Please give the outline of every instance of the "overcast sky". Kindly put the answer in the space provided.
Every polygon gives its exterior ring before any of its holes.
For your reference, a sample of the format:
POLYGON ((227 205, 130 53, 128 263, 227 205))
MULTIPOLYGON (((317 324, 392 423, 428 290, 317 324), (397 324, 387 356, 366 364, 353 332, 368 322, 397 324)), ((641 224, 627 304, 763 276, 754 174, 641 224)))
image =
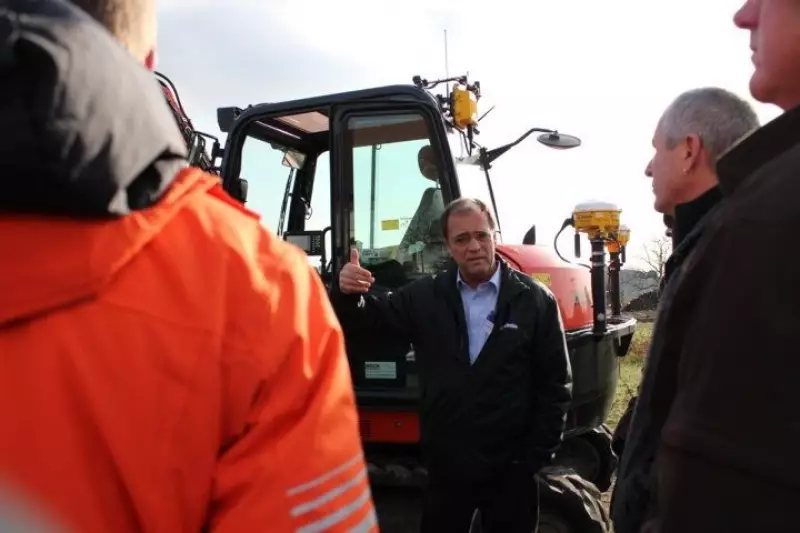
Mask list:
MULTIPOLYGON (((173 80, 192 119, 200 129, 217 133, 215 109, 220 106, 253 104, 395 83, 409 83, 416 73, 429 78, 444 77, 444 29, 448 31, 450 75, 467 72, 483 86, 482 110, 497 106, 482 124, 480 143, 490 147, 508 142, 532 126, 553 128, 582 137, 583 147, 570 151, 551 151, 530 139, 495 163, 493 173, 505 242, 518 242, 531 223, 536 223, 540 240, 548 243, 574 205, 593 198, 614 202, 623 209, 622 217, 633 233, 629 256, 638 256, 647 241, 664 233, 660 215, 653 213, 650 181, 642 173, 652 153, 652 131, 665 106, 683 90, 710 85, 724 87, 749 99, 748 82, 752 70, 747 33, 734 27, 731 18, 742 2, 729 0, 573 0, 484 1, 406 0, 402 2, 379 0, 160 0, 159 68, 173 80)), ((778 115, 777 108, 754 103, 763 122, 778 115)), ((567 237, 562 247, 572 248, 567 237)))

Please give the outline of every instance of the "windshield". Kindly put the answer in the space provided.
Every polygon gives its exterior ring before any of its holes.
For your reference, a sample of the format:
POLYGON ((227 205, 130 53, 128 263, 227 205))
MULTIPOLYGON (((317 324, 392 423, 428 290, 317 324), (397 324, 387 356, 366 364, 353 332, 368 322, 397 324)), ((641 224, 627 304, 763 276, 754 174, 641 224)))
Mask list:
POLYGON ((443 195, 438 182, 439 169, 435 152, 431 145, 431 136, 423 116, 418 113, 399 112, 350 118, 348 125, 353 141, 352 151, 353 163, 352 180, 354 195, 353 244, 360 250, 362 264, 375 271, 376 279, 382 286, 397 287, 419 275, 436 272, 449 257, 440 232, 439 218, 444 209, 443 195))

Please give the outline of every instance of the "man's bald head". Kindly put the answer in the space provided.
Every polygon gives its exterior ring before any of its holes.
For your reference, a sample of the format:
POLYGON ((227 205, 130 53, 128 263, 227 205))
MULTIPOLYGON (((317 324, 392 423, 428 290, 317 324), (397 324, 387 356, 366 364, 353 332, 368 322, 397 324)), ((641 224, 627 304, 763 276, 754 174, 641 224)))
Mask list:
POLYGON ((135 57, 149 68, 154 68, 156 33, 156 0, 70 0, 74 4, 82 9, 108 29, 135 57))

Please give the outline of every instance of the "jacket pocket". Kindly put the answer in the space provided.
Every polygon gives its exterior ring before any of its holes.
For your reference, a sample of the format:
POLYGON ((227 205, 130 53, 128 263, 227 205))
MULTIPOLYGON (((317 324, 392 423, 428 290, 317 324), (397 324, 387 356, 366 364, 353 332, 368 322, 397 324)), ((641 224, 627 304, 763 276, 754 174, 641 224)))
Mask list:
POLYGON ((518 327, 514 328, 507 324, 496 327, 489 339, 491 343, 491 351, 499 353, 505 353, 515 351, 523 346, 527 342, 528 338, 527 334, 518 327))

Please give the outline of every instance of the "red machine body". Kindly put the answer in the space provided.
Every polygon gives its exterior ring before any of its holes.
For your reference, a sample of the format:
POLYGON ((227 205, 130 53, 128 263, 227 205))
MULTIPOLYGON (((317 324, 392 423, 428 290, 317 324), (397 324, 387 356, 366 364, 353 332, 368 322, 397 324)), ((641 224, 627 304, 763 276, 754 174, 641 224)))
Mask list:
POLYGON ((497 252, 514 268, 536 279, 548 287, 556 297, 561 311, 564 326, 567 331, 583 329, 592 325, 592 304, 590 271, 586 268, 562 261, 552 248, 541 246, 505 244, 498 246, 497 252))
MULTIPOLYGON (((552 248, 544 246, 505 244, 498 246, 497 253, 502 257, 514 268, 538 280, 552 291, 558 302, 568 339, 572 339, 592 326, 592 304, 590 271, 584 267, 564 262, 558 256, 552 248)), ((380 408, 361 407, 360 412, 360 422, 362 438, 366 442, 406 444, 418 443, 420 437, 418 416, 414 409, 402 410, 388 410, 380 408)), ((586 364, 588 355, 577 362, 573 360, 573 366, 586 364)), ((587 348, 594 344, 586 344, 587 348)))

